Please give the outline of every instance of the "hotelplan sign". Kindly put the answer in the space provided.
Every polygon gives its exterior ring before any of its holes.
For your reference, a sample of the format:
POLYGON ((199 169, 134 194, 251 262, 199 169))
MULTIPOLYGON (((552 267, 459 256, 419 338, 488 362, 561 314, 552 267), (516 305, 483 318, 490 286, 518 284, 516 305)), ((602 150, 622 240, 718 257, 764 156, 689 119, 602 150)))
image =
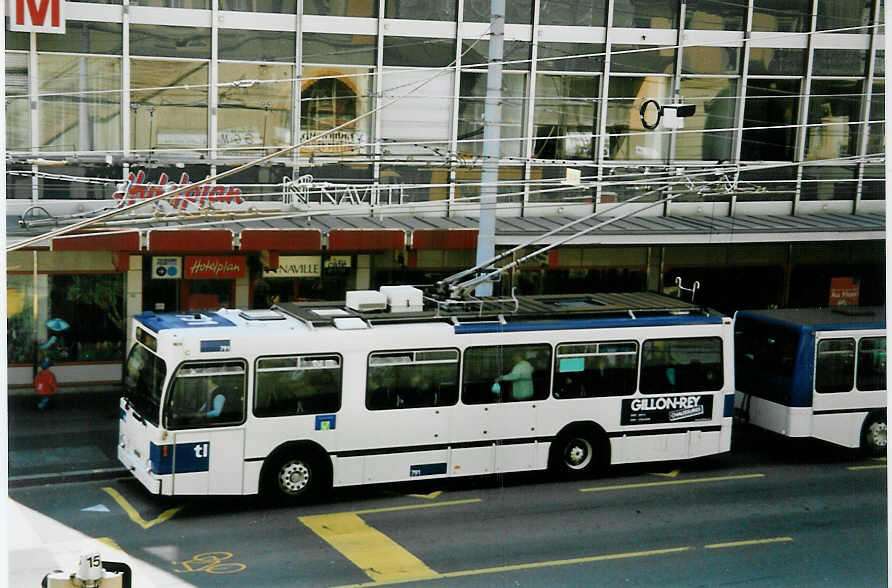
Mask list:
POLYGON ((9 31, 65 34, 65 0, 7 0, 8 13, 10 17, 9 31))

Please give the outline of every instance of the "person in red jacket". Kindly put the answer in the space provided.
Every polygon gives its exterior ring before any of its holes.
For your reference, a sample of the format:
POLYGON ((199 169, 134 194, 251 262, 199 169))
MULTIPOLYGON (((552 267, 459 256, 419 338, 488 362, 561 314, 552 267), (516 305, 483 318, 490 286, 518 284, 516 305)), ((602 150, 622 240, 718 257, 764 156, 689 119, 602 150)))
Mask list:
POLYGON ((50 368, 51 363, 48 359, 44 359, 41 364, 41 369, 35 377, 34 386, 36 394, 41 398, 37 405, 38 410, 44 410, 50 406, 52 396, 56 394, 58 386, 54 375, 50 368))

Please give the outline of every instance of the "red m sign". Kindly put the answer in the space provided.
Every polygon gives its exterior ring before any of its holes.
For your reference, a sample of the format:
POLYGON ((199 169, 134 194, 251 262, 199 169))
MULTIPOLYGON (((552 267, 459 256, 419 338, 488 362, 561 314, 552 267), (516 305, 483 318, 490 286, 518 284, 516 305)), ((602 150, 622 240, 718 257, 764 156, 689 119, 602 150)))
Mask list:
POLYGON ((13 31, 65 34, 65 27, 64 8, 65 0, 8 0, 9 13, 11 17, 9 28, 13 31))

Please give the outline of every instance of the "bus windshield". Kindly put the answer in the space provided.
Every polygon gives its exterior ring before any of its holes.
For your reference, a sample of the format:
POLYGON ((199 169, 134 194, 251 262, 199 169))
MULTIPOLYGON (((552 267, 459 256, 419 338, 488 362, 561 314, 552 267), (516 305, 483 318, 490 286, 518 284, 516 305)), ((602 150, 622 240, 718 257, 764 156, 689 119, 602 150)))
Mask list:
POLYGON ((154 425, 158 426, 159 409, 166 372, 166 366, 164 361, 140 344, 135 344, 132 349, 128 358, 124 374, 124 396, 131 403, 138 414, 154 425))

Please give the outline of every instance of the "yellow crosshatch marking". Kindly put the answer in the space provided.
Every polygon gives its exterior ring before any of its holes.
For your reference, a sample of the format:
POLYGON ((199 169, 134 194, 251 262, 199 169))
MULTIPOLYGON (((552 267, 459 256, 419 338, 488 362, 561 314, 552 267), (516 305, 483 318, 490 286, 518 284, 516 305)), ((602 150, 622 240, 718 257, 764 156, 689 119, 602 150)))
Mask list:
POLYGON ((158 517, 150 521, 144 520, 135 509, 123 496, 114 489, 109 487, 104 487, 103 491, 110 495, 128 515, 131 520, 145 529, 167 521, 184 507, 178 507, 166 510, 158 517))
POLYGON ((300 521, 361 569, 371 578, 377 582, 411 581, 438 577, 437 573, 428 567, 419 559, 382 533, 370 527, 356 513, 339 513, 335 514, 300 517, 300 521))

